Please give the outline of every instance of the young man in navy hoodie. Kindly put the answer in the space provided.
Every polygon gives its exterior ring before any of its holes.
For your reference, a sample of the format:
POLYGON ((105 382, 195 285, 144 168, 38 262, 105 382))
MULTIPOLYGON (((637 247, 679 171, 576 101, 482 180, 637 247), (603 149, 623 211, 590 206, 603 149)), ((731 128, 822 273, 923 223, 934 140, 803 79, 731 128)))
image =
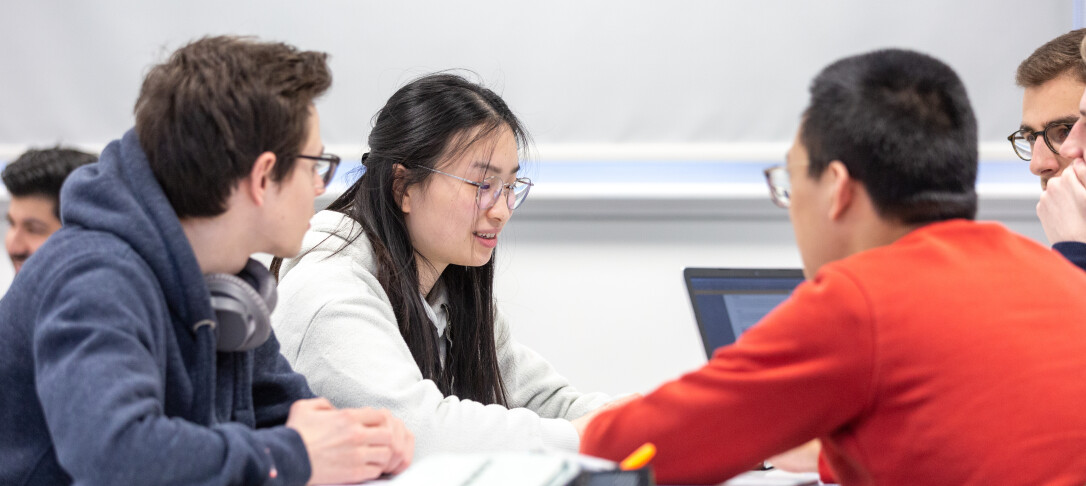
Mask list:
POLYGON ((313 395, 302 376, 291 371, 274 336, 244 335, 239 342, 226 324, 249 323, 263 331, 275 284, 247 260, 255 252, 291 257, 299 250, 316 195, 322 193, 338 158, 322 154, 318 115, 312 103, 332 83, 323 53, 299 51, 287 45, 230 37, 203 38, 182 48, 146 76, 135 108, 136 128, 105 148, 99 163, 76 170, 63 187, 61 215, 64 225, 17 275, 0 308, 0 484, 289 484, 355 482, 403 469, 410 463, 413 440, 400 421, 383 411, 369 409, 339 410, 313 395))

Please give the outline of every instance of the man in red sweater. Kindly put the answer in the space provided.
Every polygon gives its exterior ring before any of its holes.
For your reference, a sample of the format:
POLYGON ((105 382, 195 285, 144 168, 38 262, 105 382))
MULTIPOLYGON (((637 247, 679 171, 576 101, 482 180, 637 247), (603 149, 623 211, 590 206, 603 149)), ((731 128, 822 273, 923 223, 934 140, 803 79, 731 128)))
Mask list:
POLYGON ((977 132, 963 84, 950 68, 936 59, 910 51, 886 50, 843 59, 825 68, 812 83, 810 102, 785 165, 766 170, 775 202, 789 209, 808 282, 733 345, 719 350, 707 365, 621 407, 599 414, 584 430, 581 448, 586 453, 618 460, 646 441, 656 443, 656 479, 661 483, 718 483, 775 454, 820 437, 827 461, 842 484, 1086 484, 1086 379, 1086 301, 1081 297, 1086 275, 1059 255, 996 224, 973 222, 976 209, 977 132))

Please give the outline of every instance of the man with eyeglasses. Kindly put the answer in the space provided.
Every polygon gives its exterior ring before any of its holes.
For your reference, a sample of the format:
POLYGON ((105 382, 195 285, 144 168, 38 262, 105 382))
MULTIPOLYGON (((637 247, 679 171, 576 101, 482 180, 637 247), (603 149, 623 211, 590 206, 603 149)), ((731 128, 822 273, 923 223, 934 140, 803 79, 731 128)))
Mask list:
POLYGON ((1086 323, 1086 300, 1081 298, 1086 275, 1053 252, 995 223, 976 222, 977 128, 963 84, 951 68, 934 58, 912 51, 883 50, 842 59, 823 69, 811 84, 809 103, 785 163, 766 172, 774 202, 788 210, 808 281, 732 345, 718 349, 707 365, 615 410, 604 411, 587 425, 581 452, 619 460, 646 441, 656 444, 655 475, 661 484, 710 484, 723 481, 765 458, 819 437, 826 462, 841 484, 1086 484, 1086 417, 1080 406, 1086 399, 1086 323))
POLYGON ((275 277, 249 256, 255 252, 291 257, 299 251, 316 199, 331 179, 339 158, 323 154, 318 113, 313 103, 332 83, 325 55, 282 44, 225 36, 201 38, 180 48, 146 75, 135 108, 136 126, 104 149, 99 162, 77 169, 64 184, 63 227, 49 238, 20 271, 0 307, 0 484, 226 485, 231 484, 288 485, 354 483, 406 469, 413 455, 412 435, 388 410, 335 408, 325 399, 315 398, 304 377, 290 369, 271 330, 269 314, 275 304, 275 277))
MULTIPOLYGON (((1071 166, 1072 159, 1061 155, 1060 151, 1075 121, 1079 118, 1078 103, 1086 87, 1086 65, 1080 55, 1079 48, 1086 34, 1086 29, 1078 29, 1059 36, 1038 48, 1019 65, 1016 75, 1016 83, 1024 89, 1021 128, 1008 137, 1017 156, 1029 163, 1030 171, 1039 177, 1044 192, 1037 207, 1037 213, 1047 238, 1054 249, 1086 271, 1086 222, 1082 219, 1086 210, 1086 196, 1082 192, 1083 183, 1073 170, 1064 170, 1071 166)), ((1086 179, 1086 172, 1080 178, 1086 179)))
MULTIPOLYGON (((1069 190, 1082 185, 1072 174, 1066 178, 1059 177, 1071 163, 1070 159, 1059 154, 1061 148, 1078 116, 1078 102, 1086 87, 1086 65, 1080 55, 1080 45, 1086 35, 1086 29, 1078 29, 1059 36, 1038 48, 1018 66, 1016 77, 1017 84, 1024 89, 1021 127, 1008 137, 1015 155, 1029 163, 1030 171, 1040 177, 1041 186, 1046 191, 1037 211, 1048 238, 1055 249, 1081 268, 1086 269, 1086 233, 1072 234, 1071 229, 1079 226, 1066 223, 1068 217, 1081 219, 1082 210, 1086 210, 1086 198, 1069 190), (1049 181, 1053 181, 1052 191, 1048 191, 1049 181)), ((797 470, 814 470, 819 465, 826 466, 823 460, 817 465, 812 459, 819 449, 815 446, 788 457, 794 462, 790 466, 797 470)), ((779 179, 787 176, 778 169, 767 169, 765 177, 779 179)), ((788 184, 770 181, 776 193, 788 184)), ((775 201, 787 195, 775 194, 775 201)))

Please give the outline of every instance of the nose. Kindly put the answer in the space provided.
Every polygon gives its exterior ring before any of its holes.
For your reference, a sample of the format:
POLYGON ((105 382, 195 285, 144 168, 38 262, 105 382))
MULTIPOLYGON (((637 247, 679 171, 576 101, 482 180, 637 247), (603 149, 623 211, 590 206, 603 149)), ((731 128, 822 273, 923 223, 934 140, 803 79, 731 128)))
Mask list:
MULTIPOLYGON (((1061 169, 1064 164, 1062 164, 1059 155, 1051 151, 1046 143, 1042 140, 1038 139, 1034 145, 1030 162, 1030 170, 1034 175, 1041 176, 1055 176, 1061 169)), ((1063 148, 1061 145, 1061 152, 1063 148)))
POLYGON ((489 218, 504 222, 508 220, 512 215, 512 211, 509 207, 509 193, 506 188, 499 196, 495 202, 487 211, 487 215, 489 218))
POLYGON ((5 236, 5 247, 9 255, 22 254, 29 253, 29 247, 23 234, 17 227, 9 227, 9 228, 5 236))

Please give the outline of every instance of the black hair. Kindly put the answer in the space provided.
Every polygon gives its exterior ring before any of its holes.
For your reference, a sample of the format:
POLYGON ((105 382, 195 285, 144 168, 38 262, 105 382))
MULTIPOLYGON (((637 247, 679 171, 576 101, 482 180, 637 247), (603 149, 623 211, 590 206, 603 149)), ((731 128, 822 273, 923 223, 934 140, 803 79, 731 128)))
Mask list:
POLYGON ((839 60, 825 68, 812 82, 810 103, 805 112, 800 135, 810 157, 809 176, 819 177, 831 161, 841 161, 847 168, 851 177, 861 182, 867 190, 880 216, 909 224, 924 223, 956 218, 974 219, 977 207, 975 188, 978 155, 976 122, 963 83, 951 68, 933 57, 906 50, 891 49, 876 51, 839 60))
POLYGON ((30 149, 5 167, 0 175, 8 191, 12 196, 19 197, 36 195, 51 199, 54 204, 54 214, 59 221, 60 192, 63 183, 71 172, 83 165, 96 162, 98 156, 73 149, 58 146, 50 149, 30 149))
POLYGON ((232 36, 219 36, 199 39, 175 51, 167 61, 153 67, 144 80, 135 109, 137 135, 156 179, 179 218, 217 216, 225 211, 227 198, 240 180, 248 176, 256 159, 264 152, 273 152, 277 158, 270 178, 278 182, 291 174, 298 152, 308 136, 309 105, 332 85, 325 53, 298 50, 286 44, 232 36))
MULTIPOLYGON (((366 172, 327 208, 345 214, 361 226, 362 231, 350 240, 365 234, 374 250, 377 262, 377 277, 390 300, 398 322, 399 330, 424 378, 433 380, 444 394, 488 404, 507 405, 505 385, 500 372, 495 341, 495 310, 493 301, 494 255, 485 265, 474 267, 449 264, 434 286, 443 286, 449 302, 448 348, 444 366, 438 361, 439 337, 424 309, 420 288, 418 263, 400 204, 401 197, 410 185, 423 184, 434 174, 425 168, 439 168, 442 163, 453 159, 476 144, 491 141, 504 130, 511 130, 519 149, 526 149, 530 143, 529 135, 501 97, 491 90, 455 74, 436 73, 413 80, 395 92, 375 117, 368 142, 370 152, 363 157, 366 172), (397 176, 398 165, 405 169, 397 176)), ((272 270, 277 272, 281 260, 275 260, 272 270)))

